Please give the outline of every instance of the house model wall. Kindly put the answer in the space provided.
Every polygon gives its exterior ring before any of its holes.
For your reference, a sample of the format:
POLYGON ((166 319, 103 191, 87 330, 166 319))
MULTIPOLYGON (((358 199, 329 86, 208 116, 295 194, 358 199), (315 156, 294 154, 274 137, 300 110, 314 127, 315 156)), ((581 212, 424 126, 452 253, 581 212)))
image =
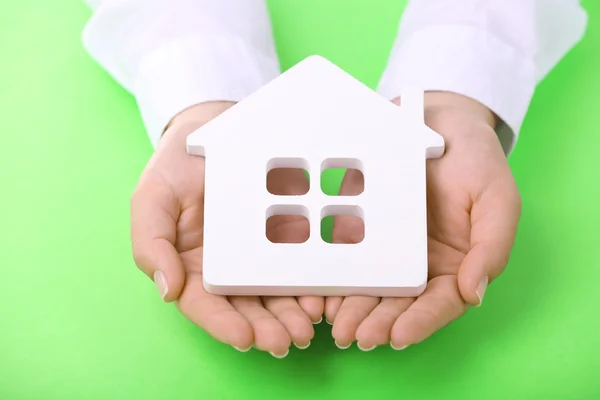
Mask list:
POLYGON ((190 135, 187 144, 189 154, 205 157, 205 206, 203 270, 205 289, 211 293, 226 295, 328 295, 417 296, 425 289, 427 276, 426 158, 440 157, 445 149, 443 139, 424 124, 422 90, 405 91, 399 108, 324 58, 313 55, 290 69, 258 91, 190 135), (265 237, 266 218, 276 214, 302 214, 310 221, 310 237, 305 243, 272 243, 265 237), (355 244, 331 244, 323 241, 320 233, 322 217, 340 214, 361 216, 366 227, 363 242, 355 244), (269 169, 282 167, 303 168, 311 174, 310 190, 303 196, 276 196, 266 190, 266 177, 269 169), (364 191, 358 196, 328 196, 321 191, 320 179, 321 171, 328 168, 358 168, 365 177, 364 191))

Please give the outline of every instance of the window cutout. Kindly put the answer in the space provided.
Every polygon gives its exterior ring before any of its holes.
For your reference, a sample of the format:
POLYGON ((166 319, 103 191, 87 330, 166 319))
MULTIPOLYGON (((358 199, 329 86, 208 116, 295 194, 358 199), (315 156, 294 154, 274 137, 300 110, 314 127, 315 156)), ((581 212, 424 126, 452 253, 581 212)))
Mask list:
POLYGON ((321 236, 322 240, 328 243, 341 244, 356 244, 360 243, 364 240, 365 234, 364 212, 359 206, 345 205, 331 205, 323 208, 321 214, 321 236), (335 222, 343 224, 343 233, 334 237, 331 236, 336 233, 335 222), (334 223, 334 217, 336 217, 334 223))
POLYGON ((309 210, 305 207, 300 205, 273 205, 268 208, 266 212, 266 222, 265 231, 267 239, 273 243, 304 243, 310 238, 309 210))
POLYGON ((267 191, 274 195, 281 195, 294 196, 307 194, 309 190, 310 170, 308 162, 301 158, 274 158, 267 163, 266 176, 266 183, 267 191), (290 182, 302 182, 302 185, 294 184, 290 186, 290 182))
POLYGON ((321 166, 321 174, 320 185, 323 193, 330 196, 356 196, 361 194, 364 190, 365 183, 363 163, 360 160, 352 158, 331 158, 324 161, 321 166), (345 176, 348 182, 344 187, 344 193, 340 192, 341 186, 345 176))

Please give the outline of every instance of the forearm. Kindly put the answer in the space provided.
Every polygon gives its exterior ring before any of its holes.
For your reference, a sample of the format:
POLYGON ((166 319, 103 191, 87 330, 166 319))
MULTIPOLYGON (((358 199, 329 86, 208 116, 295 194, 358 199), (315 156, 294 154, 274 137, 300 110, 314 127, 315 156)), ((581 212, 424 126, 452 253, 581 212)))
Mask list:
POLYGON ((566 53, 582 36, 586 26, 586 15, 577 0, 498 0, 449 2, 445 0, 411 0, 403 16, 396 41, 378 91, 387 98, 396 98, 406 86, 417 86, 425 90, 457 93, 483 104, 497 116, 496 131, 506 153, 511 153, 536 86, 566 53))
POLYGON ((280 74, 274 45, 268 13, 264 0, 246 0, 242 2, 234 0, 174 0, 170 1, 154 0, 88 1, 95 11, 84 31, 84 44, 91 55, 110 75, 135 96, 152 143, 156 145, 162 133, 171 119, 186 109, 197 104, 214 101, 238 102, 280 74))

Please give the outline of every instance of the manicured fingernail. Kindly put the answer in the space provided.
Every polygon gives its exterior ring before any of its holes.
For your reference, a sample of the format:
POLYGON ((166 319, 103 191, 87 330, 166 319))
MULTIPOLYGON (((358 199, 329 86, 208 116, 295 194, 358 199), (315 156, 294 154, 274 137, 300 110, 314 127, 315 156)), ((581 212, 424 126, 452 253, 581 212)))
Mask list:
POLYGON ((478 287, 476 291, 476 294, 479 300, 479 302, 478 307, 482 304, 485 293, 489 282, 489 278, 488 275, 484 275, 480 281, 478 285, 478 287))
POLYGON ((327 319, 325 319, 326 323, 330 325, 332 325, 334 324, 327 319))
POLYGON ((295 347, 301 350, 307 349, 310 346, 311 342, 310 340, 305 346, 301 346, 296 343, 294 343, 295 347))
POLYGON ((164 275, 162 271, 158 270, 154 272, 153 278, 158 290, 161 297, 164 300, 168 292, 168 286, 165 275, 164 275))
POLYGON ((359 341, 358 343, 357 341, 357 346, 360 350, 365 352, 370 351, 376 348, 378 346, 374 345, 372 346, 367 348, 362 346, 359 341))
POLYGON ((352 343, 349 343, 349 344, 345 346, 341 346, 337 341, 335 341, 335 345, 340 349, 344 350, 349 348, 350 347, 352 343))
POLYGON ((245 349, 240 348, 236 346, 231 346, 236 350, 242 352, 247 352, 252 348, 250 347, 249 347, 245 349))
POLYGON ((314 321, 312 322, 314 326, 315 325, 319 324, 323 321, 323 317, 321 315, 321 317, 318 321, 314 322, 314 321))
POLYGON ((272 352, 270 352, 271 355, 276 358, 281 359, 285 358, 289 353, 289 349, 282 355, 277 355, 272 352))
POLYGON ((406 349, 408 346, 406 345, 398 347, 394 346, 394 344, 392 343, 390 343, 390 347, 394 350, 399 351, 406 349))

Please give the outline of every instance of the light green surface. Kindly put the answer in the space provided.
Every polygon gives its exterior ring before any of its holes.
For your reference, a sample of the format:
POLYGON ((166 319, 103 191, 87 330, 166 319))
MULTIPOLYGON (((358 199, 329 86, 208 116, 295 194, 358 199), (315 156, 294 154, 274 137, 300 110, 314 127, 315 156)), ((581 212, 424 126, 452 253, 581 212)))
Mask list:
MULTIPOLYGON (((0 188, 0 400, 168 399, 274 399, 600 399, 600 302, 597 291, 600 278, 600 134, 600 3, 587 0, 591 21, 587 37, 538 89, 511 162, 524 198, 524 214, 509 270, 489 289, 485 304, 425 342, 399 353, 383 347, 364 354, 355 347, 345 351, 335 349, 328 325, 318 326, 317 338, 307 351, 294 350, 284 361, 256 352, 241 354, 215 342, 177 313, 173 306, 162 304, 150 281, 135 269, 130 254, 128 231, 128 198, 151 151, 134 101, 86 55, 80 44, 80 33, 90 12, 79 1, 3 0, 0 9, 0 188)), ((288 67, 310 54, 319 52, 373 87, 382 70, 405 1, 271 0, 272 12, 283 67, 288 67)))

